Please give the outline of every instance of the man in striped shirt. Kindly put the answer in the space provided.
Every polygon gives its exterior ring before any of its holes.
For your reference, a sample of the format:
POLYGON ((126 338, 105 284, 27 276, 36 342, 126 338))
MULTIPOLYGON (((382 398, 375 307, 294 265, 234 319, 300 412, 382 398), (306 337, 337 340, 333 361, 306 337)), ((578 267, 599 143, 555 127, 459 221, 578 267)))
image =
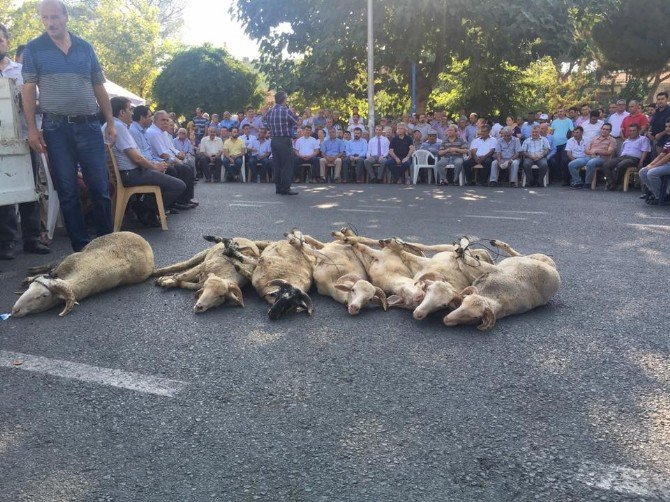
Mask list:
POLYGON ((69 32, 67 28, 68 16, 66 7, 61 0, 43 0, 39 10, 46 32, 28 43, 23 54, 23 70, 24 85, 22 96, 30 146, 37 152, 48 152, 50 166, 60 201, 60 206, 73 250, 80 251, 90 240, 82 210, 77 183, 77 165, 80 165, 92 207, 92 213, 98 235, 111 233, 113 229, 104 141, 97 115, 101 110, 107 124, 105 136, 109 143, 115 143, 116 131, 109 98, 104 86, 105 78, 94 50, 89 43, 69 32), (36 88, 40 88, 40 106, 43 113, 42 133, 36 127, 36 88))

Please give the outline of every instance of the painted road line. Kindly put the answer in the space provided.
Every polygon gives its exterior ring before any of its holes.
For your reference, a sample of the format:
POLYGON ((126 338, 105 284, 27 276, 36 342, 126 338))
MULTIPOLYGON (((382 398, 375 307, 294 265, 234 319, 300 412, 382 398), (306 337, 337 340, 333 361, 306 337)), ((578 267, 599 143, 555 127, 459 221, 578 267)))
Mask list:
POLYGON ((504 210, 500 210, 497 212, 504 213, 527 214, 536 215, 544 215, 549 214, 548 212, 540 211, 524 211, 504 210))
POLYGON ((125 371, 99 367, 78 363, 7 351, 0 351, 0 367, 3 367, 45 374, 54 376, 126 389, 149 394, 172 397, 182 390, 187 386, 187 382, 173 380, 125 371))
POLYGON ((365 208, 389 209, 399 209, 403 207, 399 205, 395 206, 373 205, 369 205, 359 204, 358 207, 365 208))
POLYGON ((284 204, 283 202, 275 201, 258 201, 238 200, 233 201, 236 203, 261 204, 280 204, 278 205, 284 204))
POLYGON ((265 207, 259 204, 241 203, 240 203, 229 203, 229 207, 254 207, 258 208, 265 207))
POLYGON ((650 230, 648 229, 657 230, 670 231, 670 225, 644 224, 628 223, 627 225, 630 226, 634 227, 641 230, 650 230))
POLYGON ((384 213, 387 211, 382 210, 362 209, 349 209, 339 208, 338 211, 346 212, 350 212, 371 213, 384 213))
POLYGON ((589 486, 599 489, 636 497, 652 497, 659 500, 670 500, 670 479, 648 471, 634 469, 622 466, 587 463, 582 465, 576 476, 577 480, 589 486))
POLYGON ((474 218, 491 219, 498 219, 511 220, 524 221, 528 219, 526 218, 521 217, 503 216, 496 216, 476 215, 462 215, 462 217, 474 218))

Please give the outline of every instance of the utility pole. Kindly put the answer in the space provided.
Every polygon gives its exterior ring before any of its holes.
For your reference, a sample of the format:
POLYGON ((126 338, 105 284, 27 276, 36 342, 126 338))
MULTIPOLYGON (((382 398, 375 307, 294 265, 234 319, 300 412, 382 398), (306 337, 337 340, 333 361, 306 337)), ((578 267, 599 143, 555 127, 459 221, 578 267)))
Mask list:
POLYGON ((367 41, 368 47, 368 110, 368 126, 370 133, 370 137, 374 136, 375 118, 374 93, 374 54, 373 15, 373 0, 368 0, 367 10, 368 14, 368 37, 367 41))

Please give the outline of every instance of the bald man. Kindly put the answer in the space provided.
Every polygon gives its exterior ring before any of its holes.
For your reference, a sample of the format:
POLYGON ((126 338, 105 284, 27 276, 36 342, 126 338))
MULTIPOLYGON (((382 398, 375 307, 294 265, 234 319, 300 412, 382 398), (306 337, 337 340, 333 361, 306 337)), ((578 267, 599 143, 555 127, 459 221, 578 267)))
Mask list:
POLYGON ((48 153, 51 172, 60 199, 60 207, 73 249, 79 252, 90 240, 82 210, 77 183, 77 166, 80 166, 92 208, 92 214, 98 236, 113 231, 112 216, 104 142, 98 119, 98 111, 102 112, 107 125, 105 135, 109 143, 115 143, 116 131, 109 98, 104 87, 105 78, 97 57, 90 44, 68 31, 68 13, 65 4, 59 0, 44 0, 38 8, 46 32, 28 43, 24 51, 22 72, 24 83, 22 92, 23 108, 28 128, 28 140, 33 151, 48 153), (38 130, 36 122, 36 87, 40 88, 40 107, 43 114, 42 131, 38 130))

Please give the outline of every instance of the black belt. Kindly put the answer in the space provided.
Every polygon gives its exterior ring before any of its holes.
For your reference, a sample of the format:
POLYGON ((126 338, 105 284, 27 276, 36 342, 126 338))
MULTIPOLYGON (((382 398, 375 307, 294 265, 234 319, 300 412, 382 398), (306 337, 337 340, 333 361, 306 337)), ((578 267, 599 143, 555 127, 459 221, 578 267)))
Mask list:
POLYGON ((99 122, 99 118, 97 114, 87 115, 79 115, 75 116, 73 115, 61 115, 49 113, 45 113, 44 116, 45 118, 49 118, 57 120, 65 120, 71 124, 82 124, 86 123, 99 122))
POLYGON ((274 135, 270 137, 275 138, 286 138, 291 139, 291 136, 274 135))

